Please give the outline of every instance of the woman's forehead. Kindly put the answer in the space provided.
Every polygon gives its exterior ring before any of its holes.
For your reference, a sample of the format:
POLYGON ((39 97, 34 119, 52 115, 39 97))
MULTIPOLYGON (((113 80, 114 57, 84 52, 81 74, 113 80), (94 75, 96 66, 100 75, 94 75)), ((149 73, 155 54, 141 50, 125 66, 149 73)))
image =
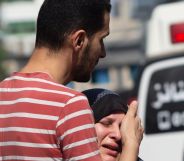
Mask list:
POLYGON ((126 114, 122 112, 116 112, 114 113, 113 113, 109 115, 102 118, 103 119, 107 118, 112 119, 110 118, 115 119, 121 117, 122 117, 126 114))

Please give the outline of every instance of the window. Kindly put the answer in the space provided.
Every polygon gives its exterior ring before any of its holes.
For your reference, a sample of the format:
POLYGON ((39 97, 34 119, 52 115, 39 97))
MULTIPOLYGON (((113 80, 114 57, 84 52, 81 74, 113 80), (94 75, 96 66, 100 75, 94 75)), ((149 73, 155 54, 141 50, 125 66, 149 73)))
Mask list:
POLYGON ((8 24, 5 30, 6 33, 12 33, 10 34, 21 33, 26 33, 35 32, 35 22, 33 21, 26 21, 22 22, 13 22, 8 24))
POLYGON ((75 83, 71 82, 66 85, 66 86, 70 88, 74 88, 74 84, 75 83))
POLYGON ((108 69, 99 69, 95 70, 92 74, 92 83, 108 83, 109 82, 109 78, 108 69))

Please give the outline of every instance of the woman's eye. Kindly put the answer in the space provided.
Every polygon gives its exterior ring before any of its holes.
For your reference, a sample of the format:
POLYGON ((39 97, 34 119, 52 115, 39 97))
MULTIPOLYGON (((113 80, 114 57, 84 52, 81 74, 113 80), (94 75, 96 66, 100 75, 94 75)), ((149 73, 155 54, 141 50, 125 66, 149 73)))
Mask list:
POLYGON ((112 121, 109 120, 101 122, 101 124, 103 124, 105 126, 110 126, 112 123, 112 121))

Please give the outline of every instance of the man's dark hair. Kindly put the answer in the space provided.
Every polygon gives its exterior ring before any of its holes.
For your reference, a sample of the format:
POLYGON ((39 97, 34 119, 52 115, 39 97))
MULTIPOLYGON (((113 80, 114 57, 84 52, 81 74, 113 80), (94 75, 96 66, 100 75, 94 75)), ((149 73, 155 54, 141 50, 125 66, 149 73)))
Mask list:
POLYGON ((65 42, 66 38, 70 33, 79 29, 84 29, 89 37, 91 36, 102 28, 104 24, 104 15, 106 11, 110 12, 111 9, 110 0, 45 0, 43 4, 40 9, 37 21, 36 49, 37 48, 42 47, 47 47, 52 50, 59 50, 65 42))

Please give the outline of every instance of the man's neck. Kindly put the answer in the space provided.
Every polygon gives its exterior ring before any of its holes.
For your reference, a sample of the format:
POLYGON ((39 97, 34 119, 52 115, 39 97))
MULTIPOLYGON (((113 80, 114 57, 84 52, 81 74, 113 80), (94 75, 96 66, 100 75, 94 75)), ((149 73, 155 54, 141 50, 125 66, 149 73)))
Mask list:
POLYGON ((35 49, 32 54, 32 55, 27 64, 20 72, 25 73, 41 72, 46 73, 56 82, 62 84, 67 84, 70 80, 70 72, 71 68, 70 64, 71 64, 69 57, 69 54, 71 53, 65 53, 61 52, 55 53, 52 52, 46 48, 38 48, 40 49, 35 49))

